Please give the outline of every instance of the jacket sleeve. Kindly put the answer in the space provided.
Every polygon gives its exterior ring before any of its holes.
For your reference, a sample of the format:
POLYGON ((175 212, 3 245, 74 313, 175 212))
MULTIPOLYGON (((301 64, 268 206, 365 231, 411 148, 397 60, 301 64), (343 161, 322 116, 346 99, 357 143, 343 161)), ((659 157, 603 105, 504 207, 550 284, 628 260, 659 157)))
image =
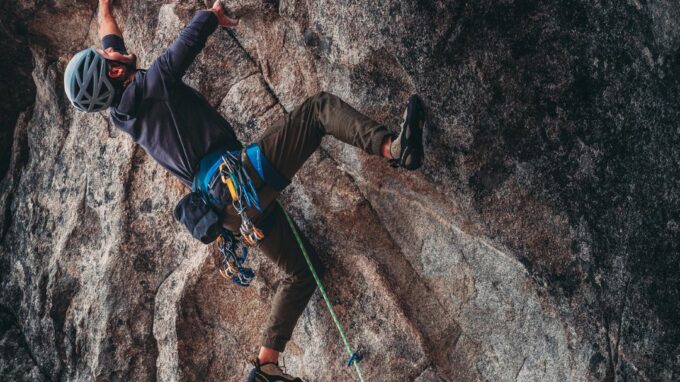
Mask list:
POLYGON ((214 31, 218 25, 217 18, 213 12, 209 11, 198 11, 191 21, 181 32, 179 36, 167 50, 162 55, 158 57, 155 63, 164 75, 170 76, 180 80, 187 70, 204 47, 207 39, 214 31))

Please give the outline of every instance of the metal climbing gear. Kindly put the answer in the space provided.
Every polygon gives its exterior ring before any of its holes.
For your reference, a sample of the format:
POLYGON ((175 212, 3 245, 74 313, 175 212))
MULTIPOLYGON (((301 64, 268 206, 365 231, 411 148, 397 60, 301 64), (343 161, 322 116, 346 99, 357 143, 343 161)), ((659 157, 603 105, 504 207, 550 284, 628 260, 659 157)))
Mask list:
MULTIPOLYGON (((227 279, 231 279, 235 284, 242 286, 248 286, 256 274, 251 269, 244 266, 247 259, 248 247, 256 247, 264 237, 263 230, 255 226, 247 214, 247 208, 253 208, 262 212, 258 195, 254 187, 252 180, 244 168, 242 157, 246 157, 259 177, 271 187, 280 192, 291 182, 279 174, 274 167, 261 152, 259 145, 251 144, 242 152, 237 150, 226 151, 220 156, 219 161, 215 161, 215 155, 211 154, 207 159, 211 164, 208 171, 204 173, 199 171, 199 178, 198 187, 206 193, 218 180, 225 184, 229 192, 234 209, 241 218, 240 234, 242 254, 240 257, 236 255, 238 243, 231 232, 224 230, 218 242, 218 246, 223 256, 222 267, 220 274, 227 279), (213 183, 208 184, 211 178, 213 183), (219 176, 215 176, 217 170, 219 176)), ((213 203, 219 205, 219 201, 213 199, 213 203)))
POLYGON ((241 160, 242 150, 233 150, 220 149, 211 152, 202 159, 191 189, 200 194, 205 201, 218 211, 226 206, 224 201, 209 192, 217 182, 222 182, 228 190, 232 205, 242 221, 238 235, 240 243, 234 233, 222 228, 218 238, 218 247, 222 255, 221 267, 219 272, 224 278, 229 279, 239 286, 249 286, 255 275, 254 270, 245 266, 249 247, 256 247, 264 237, 264 231, 254 225, 247 213, 248 208, 262 212, 258 195, 253 184, 252 180, 243 166, 241 160), (237 255, 240 247, 241 255, 237 255))
POLYGON ((238 237, 241 243, 241 256, 237 255, 239 243, 234 233, 222 228, 218 240, 218 247, 222 255, 220 274, 227 279, 231 279, 236 284, 242 286, 248 286, 255 275, 252 269, 245 267, 249 247, 257 247, 264 237, 264 232, 262 228, 267 226, 266 219, 261 222, 261 227, 255 226, 247 213, 248 208, 262 212, 258 195, 251 178, 243 165, 243 161, 247 160, 260 178, 264 182, 277 191, 281 192, 290 182, 278 172, 262 153, 258 144, 252 144, 243 150, 230 150, 223 148, 211 151, 202 159, 192 185, 192 191, 199 193, 204 201, 218 210, 222 209, 226 206, 224 201, 209 192, 217 182, 223 183, 228 191, 232 205, 242 221, 239 231, 238 237))
POLYGON ((338 318, 315 269, 303 244, 295 225, 287 212, 279 203, 280 208, 283 212, 301 250, 309 268, 315 280, 321 294, 328 308, 332 318, 340 334, 346 349, 349 354, 349 358, 347 362, 347 366, 354 366, 360 381, 364 382, 363 375, 359 366, 360 361, 363 359, 362 351, 353 351, 353 350, 341 325, 338 318))
POLYGON ((225 279, 231 279, 234 284, 241 286, 249 286, 255 275, 252 269, 244 266, 247 260, 248 248, 257 246, 264 237, 264 233, 253 224, 247 213, 246 208, 254 208, 262 213, 258 196, 251 179, 242 165, 240 158, 240 151, 227 151, 221 157, 221 162, 218 167, 219 176, 214 176, 212 185, 218 180, 225 184, 229 191, 233 207, 242 220, 240 228, 241 246, 242 256, 236 255, 238 245, 234 235, 224 228, 218 240, 218 247, 223 256, 220 273, 225 279))
POLYGON ((255 275, 254 271, 250 268, 244 266, 247 259, 248 249, 246 246, 241 246, 242 253, 240 257, 236 255, 238 245, 236 240, 232 233, 223 229, 218 241, 218 247, 223 256, 219 272, 221 276, 239 286, 249 286, 255 275))
MULTIPOLYGON (((247 216, 247 208, 254 208, 262 212, 259 202, 259 198, 253 184, 251 179, 241 164, 240 153, 236 154, 230 150, 221 156, 222 162, 219 166, 220 180, 228 187, 232 201, 232 205, 242 221, 240 228, 240 232, 242 240, 246 245, 253 247, 257 246, 264 237, 264 233, 252 223, 251 219, 247 216)), ((215 182, 218 178, 219 177, 215 177, 215 182)))

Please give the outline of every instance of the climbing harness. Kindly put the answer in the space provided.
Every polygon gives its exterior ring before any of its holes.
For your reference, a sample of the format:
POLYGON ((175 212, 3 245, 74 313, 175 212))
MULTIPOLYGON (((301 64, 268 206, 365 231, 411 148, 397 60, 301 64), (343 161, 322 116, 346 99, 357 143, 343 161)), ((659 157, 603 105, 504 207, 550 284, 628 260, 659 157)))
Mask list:
POLYGON ((218 239, 218 248, 222 256, 220 273, 224 278, 232 280, 234 284, 241 286, 249 286, 255 275, 254 270, 245 266, 249 247, 256 247, 264 237, 263 231, 254 225, 247 213, 247 209, 255 209, 262 212, 258 195, 253 184, 252 180, 243 166, 240 158, 242 150, 226 150, 222 149, 209 153, 202 160, 192 186, 193 192, 199 192, 204 200, 209 204, 220 210, 226 206, 221 199, 210 194, 209 190, 215 186, 216 182, 222 182, 228 190, 232 205, 242 221, 239 232, 240 243, 232 232, 221 227, 218 239), (237 255, 239 244, 241 248, 241 255, 237 255))
MULTIPOLYGON (((258 144, 251 144, 243 151, 227 151, 220 157, 221 161, 214 162, 207 174, 214 174, 217 169, 219 176, 204 177, 203 179, 212 179, 212 183, 204 185, 204 190, 210 189, 218 179, 227 186, 232 200, 232 205, 241 218, 242 223, 239 230, 242 243, 242 256, 236 256, 236 241, 229 231, 223 230, 218 243, 218 247, 223 256, 222 267, 220 274, 227 279, 231 278, 234 283, 241 286, 248 286, 254 277, 254 273, 251 269, 244 266, 247 256, 248 247, 256 247, 264 237, 263 230, 255 226, 247 215, 247 208, 254 208, 262 213, 258 196, 251 179, 244 167, 241 158, 241 154, 245 156, 262 181, 266 182, 272 188, 280 192, 291 182, 280 175, 262 153, 258 144)), ((214 199, 212 203, 220 203, 214 199)))
POLYGON ((314 278, 322 296, 325 301, 331 315, 344 343, 346 349, 349 354, 349 358, 347 362, 347 366, 354 366, 360 381, 364 382, 363 375, 359 366, 360 361, 362 360, 363 356, 361 351, 354 352, 351 346, 328 297, 325 290, 304 246, 295 225, 289 215, 281 205, 279 204, 283 212, 301 250, 309 268, 314 278))
MULTIPOLYGON (((253 224, 246 212, 246 208, 254 208, 262 212, 259 202, 259 198, 253 184, 251 179, 241 164, 240 155, 240 151, 236 154, 228 150, 221 158, 222 162, 219 164, 219 178, 227 187, 230 193, 232 205, 242 221, 240 228, 240 232, 242 240, 248 246, 253 247, 257 246, 264 237, 263 232, 253 224)), ((217 181, 218 177, 215 177, 213 182, 217 181)))
POLYGON ((262 153, 259 144, 250 144, 245 150, 246 157, 255 170, 259 177, 271 187, 278 192, 282 191, 290 184, 290 180, 281 175, 273 166, 262 153))
POLYGON ((220 274, 227 279, 231 279, 234 284, 241 286, 249 286, 255 275, 252 269, 244 266, 248 253, 248 247, 256 247, 264 237, 264 233, 252 223, 246 212, 246 208, 254 208, 262 212, 258 196, 251 179, 242 165, 239 157, 240 152, 227 151, 221 158, 218 169, 219 175, 214 177, 211 186, 218 180, 227 186, 232 201, 232 205, 241 219, 242 223, 239 230, 241 238, 241 256, 236 256, 237 242, 233 234, 224 228, 218 240, 218 247, 223 257, 221 265, 220 274))

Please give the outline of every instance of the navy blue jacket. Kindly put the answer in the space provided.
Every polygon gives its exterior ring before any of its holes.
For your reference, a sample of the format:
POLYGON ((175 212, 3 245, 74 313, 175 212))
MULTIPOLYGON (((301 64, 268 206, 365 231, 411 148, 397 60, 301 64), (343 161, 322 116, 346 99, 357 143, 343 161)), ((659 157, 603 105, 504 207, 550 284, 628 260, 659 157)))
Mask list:
POLYGON ((218 148, 236 149, 242 147, 229 123, 217 112, 199 92, 185 84, 182 80, 183 75, 203 48, 208 37, 217 28, 217 17, 210 11, 200 11, 182 31, 176 41, 152 63, 148 70, 137 72, 134 79, 125 90, 117 107, 111 108, 111 115, 115 126, 129 134, 154 159, 187 185, 191 184, 201 158, 209 152, 218 148))

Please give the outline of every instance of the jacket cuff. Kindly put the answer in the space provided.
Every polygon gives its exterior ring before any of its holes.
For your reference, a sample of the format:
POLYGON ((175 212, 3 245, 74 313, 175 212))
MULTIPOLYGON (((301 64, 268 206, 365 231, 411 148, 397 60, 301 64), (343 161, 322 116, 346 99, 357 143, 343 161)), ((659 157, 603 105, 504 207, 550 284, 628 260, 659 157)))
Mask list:
POLYGON ((210 34, 215 31, 218 25, 218 21, 217 17, 213 11, 207 10, 201 10, 196 13, 192 20, 190 24, 192 24, 195 22, 202 24, 204 33, 210 34))

